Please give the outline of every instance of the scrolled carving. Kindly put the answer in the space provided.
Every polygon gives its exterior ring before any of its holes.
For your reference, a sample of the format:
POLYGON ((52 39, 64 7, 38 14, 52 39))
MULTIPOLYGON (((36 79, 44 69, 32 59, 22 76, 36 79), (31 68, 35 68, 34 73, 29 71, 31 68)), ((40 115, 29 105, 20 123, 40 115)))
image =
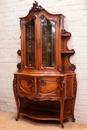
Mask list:
POLYGON ((60 82, 61 86, 61 90, 62 92, 65 86, 65 84, 64 77, 61 77, 60 82))
POLYGON ((35 1, 33 4, 33 6, 30 11, 30 12, 35 11, 33 12, 41 11, 43 9, 42 6, 38 5, 38 2, 35 1))
POLYGON ((16 93, 17 79, 16 76, 14 76, 13 83, 13 89, 15 95, 16 93))
POLYGON ((34 88, 33 84, 34 82, 32 78, 31 77, 28 81, 28 85, 31 86, 31 92, 33 93, 34 92, 34 88))
POLYGON ((61 24, 61 18, 59 16, 59 27, 61 24))
POLYGON ((60 78, 61 88, 61 98, 64 94, 64 90, 65 84, 64 77, 62 77, 60 78))
POLYGON ((75 74, 74 81, 74 86, 77 87, 77 81, 76 76, 75 74))
POLYGON ((33 100, 35 101, 39 101, 39 98, 38 97, 34 97, 33 100))
POLYGON ((76 77, 74 83, 75 87, 77 87, 77 82, 76 77))
POLYGON ((53 101, 52 100, 50 97, 46 99, 49 101, 53 101))
POLYGON ((70 67, 70 70, 75 71, 76 67, 73 63, 70 67))
POLYGON ((23 25, 23 21, 20 20, 20 27, 22 30, 23 25))
POLYGON ((62 68, 60 67, 58 67, 58 71, 61 72, 62 72, 62 68))
POLYGON ((21 68, 21 63, 18 63, 17 66, 18 70, 22 69, 21 68))
POLYGON ((20 57, 21 55, 21 50, 18 50, 17 53, 20 57))
POLYGON ((28 81, 28 85, 32 85, 33 83, 33 79, 31 77, 28 81))
POLYGON ((43 86, 47 85, 46 84, 46 82, 44 80, 40 79, 38 80, 39 84, 41 84, 43 86))
POLYGON ((65 85, 64 78, 65 77, 61 77, 61 86, 63 89, 65 85))
POLYGON ((77 81, 76 76, 75 74, 74 81, 74 87, 75 99, 76 99, 77 87, 77 81))
POLYGON ((41 19, 45 19, 43 18, 46 16, 42 15, 40 17, 41 19))
POLYGON ((73 49, 70 50, 73 51, 73 55, 75 52, 75 50, 73 49))
POLYGON ((33 14, 35 15, 31 18, 35 20, 37 18, 37 14, 33 14))
POLYGON ((57 78, 56 82, 59 83, 59 80, 57 78))
POLYGON ((32 86, 31 91, 32 93, 36 91, 34 91, 34 86, 32 86))

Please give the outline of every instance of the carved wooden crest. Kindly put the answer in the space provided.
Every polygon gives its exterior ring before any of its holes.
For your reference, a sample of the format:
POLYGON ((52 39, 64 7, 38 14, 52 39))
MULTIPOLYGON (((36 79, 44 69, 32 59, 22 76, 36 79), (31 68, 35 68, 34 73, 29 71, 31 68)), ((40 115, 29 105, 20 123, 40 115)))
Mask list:
POLYGON ((30 11, 30 12, 35 11, 33 12, 41 11, 43 9, 42 6, 38 5, 38 2, 35 1, 33 4, 33 6, 30 11))

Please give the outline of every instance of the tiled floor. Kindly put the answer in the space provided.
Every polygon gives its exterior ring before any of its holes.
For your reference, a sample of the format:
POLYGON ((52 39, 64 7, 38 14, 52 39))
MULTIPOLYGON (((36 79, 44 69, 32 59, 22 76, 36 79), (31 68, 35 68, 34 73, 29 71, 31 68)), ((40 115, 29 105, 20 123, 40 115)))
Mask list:
MULTIPOLYGON (((23 117, 20 117, 19 121, 15 121, 15 118, 16 114, 14 113, 12 113, 0 111, 0 130, 62 130, 60 124, 57 122, 50 121, 52 122, 47 121, 45 122, 32 120, 28 118, 21 116, 23 117)), ((87 130, 87 124, 79 123, 76 122, 74 123, 70 121, 66 122, 64 122, 64 128, 62 129, 67 130, 87 130)))

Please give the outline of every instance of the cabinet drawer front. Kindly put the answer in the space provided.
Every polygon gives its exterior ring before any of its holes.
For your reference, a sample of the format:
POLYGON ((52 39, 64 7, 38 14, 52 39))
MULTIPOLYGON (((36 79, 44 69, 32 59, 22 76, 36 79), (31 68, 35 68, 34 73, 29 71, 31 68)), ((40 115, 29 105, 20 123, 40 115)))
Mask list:
POLYGON ((29 94, 29 95, 34 93, 34 78, 26 76, 18 76, 18 92, 29 94))
POLYGON ((36 80, 38 81, 38 93, 39 95, 48 96, 60 96, 60 81, 58 77, 40 77, 36 80))

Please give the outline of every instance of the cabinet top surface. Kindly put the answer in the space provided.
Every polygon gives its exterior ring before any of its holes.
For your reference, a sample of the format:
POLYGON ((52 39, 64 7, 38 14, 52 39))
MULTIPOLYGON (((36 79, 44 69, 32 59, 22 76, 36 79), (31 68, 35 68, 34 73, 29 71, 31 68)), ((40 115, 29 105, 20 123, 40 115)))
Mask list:
POLYGON ((39 76, 51 76, 49 77, 54 76, 64 76, 71 75, 75 75, 75 72, 71 72, 63 73, 56 73, 58 72, 54 73, 55 72, 51 73, 53 72, 49 73, 45 72, 46 73, 37 73, 39 72, 35 73, 23 71, 21 72, 18 71, 13 74, 17 75, 21 75, 34 76, 38 77, 39 76))

